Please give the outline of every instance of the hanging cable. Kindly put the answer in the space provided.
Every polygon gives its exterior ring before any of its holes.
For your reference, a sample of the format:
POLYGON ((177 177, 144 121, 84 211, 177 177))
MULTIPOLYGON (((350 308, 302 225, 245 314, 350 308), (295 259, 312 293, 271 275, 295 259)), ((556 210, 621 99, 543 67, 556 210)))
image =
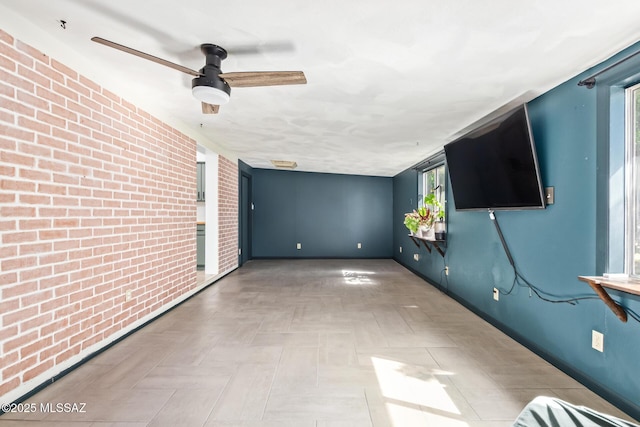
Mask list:
MULTIPOLYGON (((542 290, 535 286, 522 275, 517 268, 515 262, 509 249, 497 219, 493 210, 489 209, 489 214, 490 218, 494 224, 504 250, 514 273, 514 278, 511 287, 508 291, 498 288, 499 292, 504 295, 508 295, 512 293, 516 285, 527 288, 540 299, 546 302, 555 303, 566 303, 572 305, 576 305, 579 301, 588 300, 595 300, 600 298, 594 295, 585 296, 563 299, 557 296, 542 290)), ((629 316, 640 323, 640 315, 627 308, 623 307, 629 316)))

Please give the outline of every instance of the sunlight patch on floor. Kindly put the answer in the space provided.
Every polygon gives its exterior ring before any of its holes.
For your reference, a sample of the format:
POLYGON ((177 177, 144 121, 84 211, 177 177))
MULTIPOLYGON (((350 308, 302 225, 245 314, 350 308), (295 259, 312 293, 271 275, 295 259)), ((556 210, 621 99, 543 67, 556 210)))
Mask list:
POLYGON ((375 357, 371 358, 375 370, 381 393, 385 400, 386 409, 392 426, 401 427, 424 425, 434 425, 452 427, 468 427, 467 423, 461 420, 462 414, 446 391, 446 386, 439 382, 430 369, 409 365, 396 361, 375 357))
POLYGON ((372 285, 376 282, 369 277, 375 274, 375 272, 367 271, 342 270, 342 274, 347 285, 372 285))

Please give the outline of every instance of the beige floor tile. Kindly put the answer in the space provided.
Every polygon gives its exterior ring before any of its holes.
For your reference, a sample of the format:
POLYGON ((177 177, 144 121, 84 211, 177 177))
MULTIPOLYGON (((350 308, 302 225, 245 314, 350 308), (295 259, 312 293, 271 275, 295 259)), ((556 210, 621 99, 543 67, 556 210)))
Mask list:
POLYGON ((318 382, 318 348, 299 347, 284 347, 273 385, 273 389, 279 389, 288 390, 293 388, 297 389, 310 388, 317 386, 318 382))
POLYGON ((230 372, 216 367, 199 366, 186 368, 184 367, 170 367, 158 366, 147 373, 147 375, 138 382, 135 387, 139 389, 196 389, 217 390, 222 391, 238 369, 235 368, 230 372))
POLYGON ((533 397, 544 393, 629 420, 628 416, 392 260, 253 260, 30 398, 28 402, 86 402, 86 414, 6 414, 0 417, 0 426, 134 427, 172 425, 230 427, 507 427, 533 397))
POLYGON ((291 346, 298 347, 312 347, 317 348, 319 344, 319 332, 267 332, 269 333, 258 332, 254 337, 251 343, 254 346, 280 346, 287 347, 291 346))
POLYGON ((315 427, 372 427, 372 424, 370 420, 364 420, 360 421, 352 420, 318 420, 315 427))
POLYGON ((148 427, 157 427, 196 426, 202 426, 206 422, 210 415, 214 406, 222 392, 223 387, 216 387, 214 388, 200 388, 178 389, 148 425, 148 427))
POLYGON ((481 388, 477 389, 464 389, 460 390, 473 409, 477 413, 481 420, 512 421, 518 416, 526 404, 539 395, 548 395, 552 391, 548 389, 484 389, 481 388))
POLYGON ((377 323, 373 323, 369 321, 358 321, 353 324, 353 329, 356 340, 356 347, 387 347, 388 345, 387 340, 377 323))
POLYGON ((364 390, 358 387, 320 387, 303 389, 274 391, 271 395, 266 407, 264 419, 280 419, 319 420, 364 422, 370 419, 364 390))
POLYGON ((279 346, 228 346, 216 346, 208 353, 202 361, 200 365, 219 365, 220 363, 239 364, 277 364, 281 357, 283 347, 279 346))
POLYGON ((79 392, 68 392, 65 397, 59 396, 55 402, 86 403, 85 413, 51 413, 44 418, 45 425, 52 421, 63 421, 67 422, 86 421, 131 422, 150 422, 169 400, 173 394, 175 390, 161 390, 135 389, 129 390, 119 389, 115 392, 111 388, 97 389, 88 388, 79 392))
POLYGON ((240 366, 236 375, 231 379, 218 400, 214 408, 210 418, 214 420, 238 421, 245 420, 261 420, 263 417, 264 409, 268 398, 275 373, 275 366, 271 365, 265 365, 251 364, 240 366))
POLYGON ((384 347, 376 348, 358 347, 357 351, 358 361, 360 365, 367 366, 372 366, 375 359, 380 359, 391 360, 402 364, 424 366, 434 368, 439 368, 440 366, 426 348, 419 347, 399 348, 384 347))
POLYGON ((271 420, 249 421, 227 421, 209 420, 204 427, 316 427, 316 420, 271 420))
POLYGON ((456 343, 445 333, 437 331, 422 331, 407 333, 399 333, 395 334, 385 330, 384 334, 389 347, 398 347, 402 348, 419 347, 457 347, 456 343))

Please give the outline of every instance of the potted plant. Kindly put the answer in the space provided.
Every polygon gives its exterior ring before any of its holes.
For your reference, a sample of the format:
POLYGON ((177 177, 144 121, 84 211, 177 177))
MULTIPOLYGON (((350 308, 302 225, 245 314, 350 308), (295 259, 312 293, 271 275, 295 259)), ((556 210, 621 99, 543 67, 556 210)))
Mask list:
POLYGON ((439 222, 443 222, 445 214, 443 206, 437 199, 435 195, 432 193, 424 197, 422 204, 419 208, 405 214, 404 225, 410 230, 412 234, 426 239, 435 240, 434 223, 439 222))
POLYGON ((429 228, 433 222, 433 216, 430 209, 424 205, 416 209, 411 212, 405 214, 405 218, 404 223, 406 227, 410 230, 412 234, 422 237, 424 237, 424 233, 428 232, 429 228))
POLYGON ((432 224, 431 224, 434 231, 434 239, 439 240, 445 240, 445 224, 444 220, 445 216, 445 211, 443 206, 436 197, 434 192, 424 198, 424 205, 432 206, 433 215, 432 224))
POLYGON ((419 228, 420 218, 418 213, 414 209, 414 211, 409 213, 405 213, 404 224, 407 228, 413 235, 417 235, 419 228))

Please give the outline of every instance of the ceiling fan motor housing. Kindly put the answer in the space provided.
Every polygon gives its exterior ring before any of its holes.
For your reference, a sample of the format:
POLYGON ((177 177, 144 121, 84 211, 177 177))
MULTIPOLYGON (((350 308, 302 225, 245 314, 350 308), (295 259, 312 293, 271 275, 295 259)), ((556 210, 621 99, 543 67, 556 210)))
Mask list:
POLYGON ((223 91, 228 95, 230 95, 231 88, 225 81, 218 76, 221 72, 219 68, 207 65, 199 71, 204 75, 192 79, 192 88, 200 86, 205 86, 214 88, 223 91))
POLYGON ((206 58, 206 65, 200 70, 201 76, 197 77, 192 80, 192 90, 195 94, 200 91, 200 96, 195 96, 205 102, 214 105, 221 105, 226 103, 229 99, 231 88, 224 80, 219 77, 220 71, 221 61, 227 57, 227 51, 217 45, 209 44, 204 44, 200 47, 206 58), (209 88, 218 89, 213 91, 209 88))

